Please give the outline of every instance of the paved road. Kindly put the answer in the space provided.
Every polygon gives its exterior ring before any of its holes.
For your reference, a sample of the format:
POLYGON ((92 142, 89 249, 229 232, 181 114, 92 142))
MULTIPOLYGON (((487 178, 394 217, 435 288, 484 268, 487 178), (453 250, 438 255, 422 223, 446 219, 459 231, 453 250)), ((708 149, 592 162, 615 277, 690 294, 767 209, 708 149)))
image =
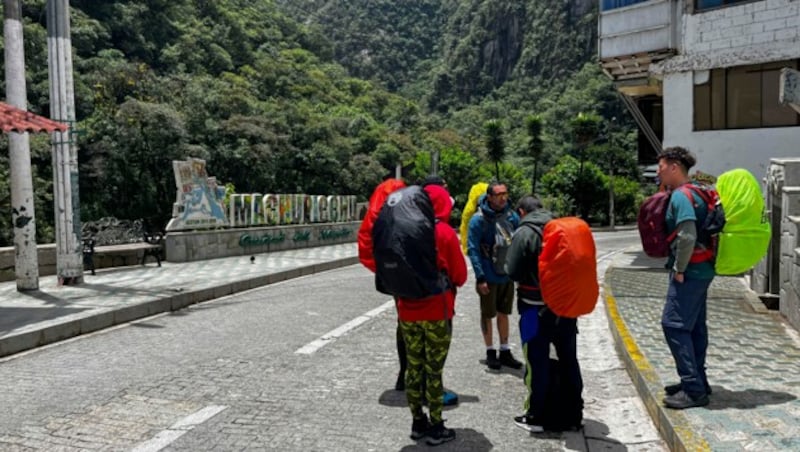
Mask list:
MULTIPOLYGON (((403 394, 392 391, 397 369, 394 341, 395 313, 389 299, 373 290, 372 275, 358 265, 261 288, 18 355, 0 362, 0 377, 7 387, 0 395, 0 449, 5 450, 326 450, 414 450, 421 448, 408 438, 411 423, 403 394)), ((582 433, 531 436, 513 426, 510 418, 519 413, 524 392, 520 372, 489 373, 477 362, 484 354, 478 324, 478 304, 471 280, 459 296, 451 353, 445 371, 445 385, 460 394, 462 404, 446 411, 449 426, 457 430, 458 439, 438 450, 664 450, 614 350, 603 308, 581 320, 580 351, 586 386, 586 427, 582 433)), ((612 252, 635 242, 635 232, 597 233, 601 275, 612 252)))

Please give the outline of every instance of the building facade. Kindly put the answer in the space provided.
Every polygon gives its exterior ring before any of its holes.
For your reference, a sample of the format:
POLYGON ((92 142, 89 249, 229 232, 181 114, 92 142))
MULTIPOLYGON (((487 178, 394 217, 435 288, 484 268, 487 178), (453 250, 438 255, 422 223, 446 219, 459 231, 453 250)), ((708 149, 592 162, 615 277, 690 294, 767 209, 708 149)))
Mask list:
POLYGON ((759 178, 765 176, 771 157, 800 157, 800 113, 779 101, 782 69, 800 69, 800 0, 766 0, 756 1, 722 0, 602 0, 599 22, 599 53, 603 69, 611 77, 642 129, 640 162, 651 163, 659 147, 684 146, 698 155, 698 170, 715 175, 736 167, 747 168, 759 178))

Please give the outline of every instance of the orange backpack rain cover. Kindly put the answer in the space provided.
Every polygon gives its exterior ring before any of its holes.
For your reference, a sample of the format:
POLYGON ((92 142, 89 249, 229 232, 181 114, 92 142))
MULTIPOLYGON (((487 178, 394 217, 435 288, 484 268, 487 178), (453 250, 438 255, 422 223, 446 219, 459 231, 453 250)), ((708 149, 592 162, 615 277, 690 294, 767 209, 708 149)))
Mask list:
POLYGON ((597 277, 596 249, 591 231, 587 223, 576 217, 567 217, 549 221, 545 226, 543 232, 543 246, 539 258, 539 274, 542 296, 548 308, 561 317, 574 318, 592 312, 596 304, 599 293, 597 277))

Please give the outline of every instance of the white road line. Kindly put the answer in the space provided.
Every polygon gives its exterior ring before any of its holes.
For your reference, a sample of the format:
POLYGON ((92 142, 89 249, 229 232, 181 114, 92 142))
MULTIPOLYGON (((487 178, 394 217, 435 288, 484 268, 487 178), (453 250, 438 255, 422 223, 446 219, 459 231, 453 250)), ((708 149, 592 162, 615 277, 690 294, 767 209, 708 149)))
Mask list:
POLYGON ((227 406, 212 406, 206 407, 179 420, 168 429, 159 432, 156 436, 149 440, 141 443, 134 448, 131 452, 156 452, 163 449, 194 428, 194 427, 203 423, 227 408, 227 406))
POLYGON ((307 344, 295 351, 295 354, 303 354, 308 355, 312 354, 321 348, 347 333, 351 330, 379 315, 385 311, 395 306, 394 300, 390 300, 377 308, 370 311, 348 322, 325 334, 319 338, 307 344))
MULTIPOLYGON (((366 313, 348 322, 325 334, 319 338, 303 346, 295 351, 294 354, 309 355, 314 353, 318 350, 346 334, 351 330, 374 318, 395 305, 394 300, 389 300, 381 306, 366 313)), ((622 251, 620 250, 606 253, 602 255, 597 259, 598 263, 611 258, 622 251)))

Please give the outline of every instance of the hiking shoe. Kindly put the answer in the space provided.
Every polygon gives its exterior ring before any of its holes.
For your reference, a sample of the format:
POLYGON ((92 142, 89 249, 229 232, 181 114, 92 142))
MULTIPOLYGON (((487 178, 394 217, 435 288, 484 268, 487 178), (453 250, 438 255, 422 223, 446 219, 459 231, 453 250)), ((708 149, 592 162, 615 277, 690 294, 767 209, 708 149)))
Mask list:
MULTIPOLYGON (((682 383, 675 383, 677 384, 668 385, 664 387, 666 395, 670 396, 676 394, 682 390, 682 383)), ((712 395, 712 390, 709 384, 706 382, 705 388, 708 395, 712 395)))
POLYGON ((675 409, 685 409, 695 407, 701 407, 709 404, 709 400, 708 395, 704 394, 697 397, 691 397, 682 390, 670 396, 665 397, 663 400, 664 405, 668 408, 675 409))
POLYGON ((540 433, 544 432, 544 428, 542 422, 534 418, 534 416, 529 414, 525 414, 523 415, 514 417, 515 425, 523 429, 533 433, 540 433))
POLYGON ((501 370, 501 363, 497 356, 496 350, 486 350, 487 359, 486 357, 486 363, 489 369, 496 370, 501 370))
POLYGON ((446 406, 450 406, 458 404, 458 396, 455 392, 445 390, 444 392, 443 399, 443 405, 446 406))
POLYGON ((421 418, 413 420, 412 427, 412 431, 409 437, 413 440, 419 440, 426 436, 431 428, 431 425, 428 416, 423 414, 421 418))
POLYGON ((398 391, 404 391, 405 389, 405 373, 401 371, 398 375, 395 386, 395 390, 398 391))
POLYGON ((499 360, 502 365, 510 368, 517 369, 522 369, 523 363, 515 359, 512 354, 510 350, 502 350, 500 353, 499 360))
POLYGON ((435 446, 455 439, 456 435, 455 430, 444 427, 444 420, 438 423, 433 425, 427 434, 428 438, 426 442, 428 445, 435 446))

